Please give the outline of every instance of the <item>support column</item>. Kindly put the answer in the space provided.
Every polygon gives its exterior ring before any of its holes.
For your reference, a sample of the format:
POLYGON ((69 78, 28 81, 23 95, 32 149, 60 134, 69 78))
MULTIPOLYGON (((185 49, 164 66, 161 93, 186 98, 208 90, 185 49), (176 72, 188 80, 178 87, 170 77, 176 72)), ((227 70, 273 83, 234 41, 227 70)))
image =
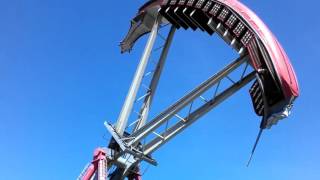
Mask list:
POLYGON ((126 127, 130 113, 131 113, 133 106, 135 100, 139 89, 141 84, 142 79, 144 75, 147 64, 150 57, 153 46, 157 36, 159 26, 159 22, 158 17, 154 24, 150 34, 149 38, 137 69, 134 78, 122 109, 117 122, 116 125, 116 130, 120 136, 122 136, 126 127))
POLYGON ((98 162, 98 170, 97 172, 98 180, 107 180, 107 171, 106 173, 107 167, 107 163, 106 161, 108 160, 104 159, 100 159, 98 162))
POLYGON ((149 112, 156 89, 158 85, 159 80, 164 66, 166 61, 167 57, 176 29, 174 26, 171 26, 171 27, 170 31, 168 35, 165 43, 159 60, 155 71, 150 84, 149 87, 148 95, 144 100, 144 102, 140 111, 139 120, 135 127, 134 132, 141 128, 143 126, 144 126, 147 120, 149 112))

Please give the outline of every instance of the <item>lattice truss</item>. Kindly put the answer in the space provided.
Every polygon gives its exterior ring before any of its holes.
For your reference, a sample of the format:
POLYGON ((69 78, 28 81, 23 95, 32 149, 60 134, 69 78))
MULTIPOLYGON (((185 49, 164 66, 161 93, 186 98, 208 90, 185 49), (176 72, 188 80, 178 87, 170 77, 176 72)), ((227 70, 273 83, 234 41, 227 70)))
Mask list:
MULTIPOLYGON (((118 168, 124 169, 123 176, 133 173, 141 173, 134 169, 142 160, 154 165, 158 164, 150 155, 197 120, 236 92, 254 79, 255 79, 255 74, 248 61, 248 55, 246 51, 241 51, 238 58, 195 88, 152 119, 148 119, 148 116, 152 102, 170 46, 176 28, 168 24, 160 26, 156 22, 150 35, 143 57, 151 60, 142 73, 137 72, 135 77, 140 76, 142 80, 138 83, 139 89, 136 93, 134 99, 130 95, 130 91, 125 103, 132 103, 128 111, 131 111, 125 120, 126 122, 119 126, 119 121, 114 125, 105 122, 105 126, 112 135, 113 139, 110 145, 109 167, 113 166, 118 167, 111 170, 116 172, 118 168), (169 30, 167 37, 161 35, 169 30), (157 36, 158 38, 158 43, 154 43, 157 36)), ((123 108, 122 113, 125 113, 123 108)))

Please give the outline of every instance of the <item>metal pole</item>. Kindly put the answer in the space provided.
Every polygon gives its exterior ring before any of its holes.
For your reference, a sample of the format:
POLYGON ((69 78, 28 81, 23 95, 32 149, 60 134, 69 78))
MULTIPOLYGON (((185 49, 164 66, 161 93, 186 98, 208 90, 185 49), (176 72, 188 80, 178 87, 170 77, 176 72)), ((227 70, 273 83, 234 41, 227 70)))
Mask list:
POLYGON ((107 180, 107 172, 106 174, 107 166, 106 159, 100 159, 97 164, 98 164, 97 175, 98 176, 97 180, 107 180))
POLYGON ((158 85, 158 84, 163 68, 171 45, 176 29, 174 26, 171 26, 171 28, 167 38, 164 46, 159 60, 155 71, 150 84, 149 89, 148 95, 145 99, 141 109, 140 112, 139 119, 140 119, 136 125, 133 132, 137 131, 139 129, 143 126, 144 126, 148 117, 149 112, 156 89, 158 85))
POLYGON ((130 113, 131 113, 133 106, 135 100, 139 89, 141 84, 142 79, 144 75, 147 64, 150 57, 153 46, 157 36, 159 25, 158 17, 154 24, 152 29, 148 40, 143 54, 135 74, 134 78, 122 109, 117 122, 116 125, 116 130, 120 136, 122 136, 126 127, 130 113))

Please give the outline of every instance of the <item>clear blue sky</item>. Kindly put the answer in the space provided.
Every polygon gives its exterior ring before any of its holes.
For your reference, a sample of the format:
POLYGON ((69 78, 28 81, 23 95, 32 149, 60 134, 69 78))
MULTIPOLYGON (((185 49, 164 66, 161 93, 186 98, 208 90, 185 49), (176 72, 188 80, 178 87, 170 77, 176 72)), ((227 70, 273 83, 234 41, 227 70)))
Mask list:
MULTIPOLYGON (((104 120, 114 122, 120 110, 145 42, 145 38, 140 41, 131 54, 121 55, 118 45, 128 30, 130 19, 135 15, 137 8, 145 1, 139 0, 114 1, 106 0, 79 1, 63 0, 0 0, 0 180, 26 179, 31 180, 67 180, 76 178, 86 163, 90 161, 95 147, 107 145, 103 135, 109 137, 103 125, 104 120)), ((320 180, 320 154, 319 82, 320 57, 319 52, 319 36, 318 1, 287 1, 270 0, 266 1, 246 0, 242 1, 253 9, 270 27, 282 44, 291 58, 299 79, 301 88, 301 96, 296 102, 291 116, 264 134, 250 168, 245 167, 260 121, 254 114, 249 96, 246 88, 211 112, 155 154, 160 166, 150 168, 144 178, 148 180, 170 179, 175 180, 193 180, 197 179, 220 180, 228 179, 247 180, 302 180, 320 180)), ((178 31, 159 89, 152 115, 158 112, 227 63, 235 54, 215 36, 210 38, 207 34, 178 31)))

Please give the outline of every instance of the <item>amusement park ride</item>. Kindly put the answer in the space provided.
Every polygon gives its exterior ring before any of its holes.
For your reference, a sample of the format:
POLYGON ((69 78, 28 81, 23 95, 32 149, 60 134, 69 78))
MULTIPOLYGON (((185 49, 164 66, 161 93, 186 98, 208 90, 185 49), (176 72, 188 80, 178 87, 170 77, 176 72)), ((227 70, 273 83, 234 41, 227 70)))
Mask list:
POLYGON ((140 165, 143 161, 157 166, 156 160, 150 155, 196 121, 246 85, 252 82, 249 92, 251 97, 255 113, 262 118, 259 134, 253 148, 250 162, 262 132, 270 128, 289 115, 294 101, 299 96, 299 89, 294 70, 286 53, 275 37, 258 16, 247 7, 237 0, 150 0, 140 8, 137 15, 132 19, 130 29, 126 37, 121 43, 121 49, 122 53, 131 51, 135 42, 144 35, 149 34, 147 43, 117 122, 113 125, 105 122, 105 126, 112 137, 107 148, 99 148, 95 150, 93 160, 83 171, 77 179, 84 180, 96 179, 101 180, 120 180, 124 179, 135 180, 141 180, 140 165), (184 29, 199 30, 210 35, 216 34, 220 37, 239 54, 239 58, 234 61, 192 90, 152 119, 148 119, 148 115, 167 56, 175 33, 177 29, 184 29), (151 78, 148 87, 141 82, 145 76, 151 53, 155 50, 154 46, 158 36, 165 41, 163 46, 155 49, 162 50, 158 59, 155 70, 149 74, 151 78), (137 120, 129 124, 129 116, 133 111, 133 107, 136 101, 141 101, 141 106, 137 120), (241 67, 242 71, 237 81, 230 78, 230 74, 241 67), (170 29, 167 36, 163 37, 158 30, 168 25, 170 29), (222 81, 230 81, 232 85, 223 89, 220 85, 222 81), (204 98, 203 94, 211 90, 213 95, 208 99, 204 98), (147 91, 143 96, 138 97, 138 92, 142 87, 147 91), (128 126, 132 127, 130 132, 126 131, 128 126), (194 103, 200 99, 203 103, 194 103))

